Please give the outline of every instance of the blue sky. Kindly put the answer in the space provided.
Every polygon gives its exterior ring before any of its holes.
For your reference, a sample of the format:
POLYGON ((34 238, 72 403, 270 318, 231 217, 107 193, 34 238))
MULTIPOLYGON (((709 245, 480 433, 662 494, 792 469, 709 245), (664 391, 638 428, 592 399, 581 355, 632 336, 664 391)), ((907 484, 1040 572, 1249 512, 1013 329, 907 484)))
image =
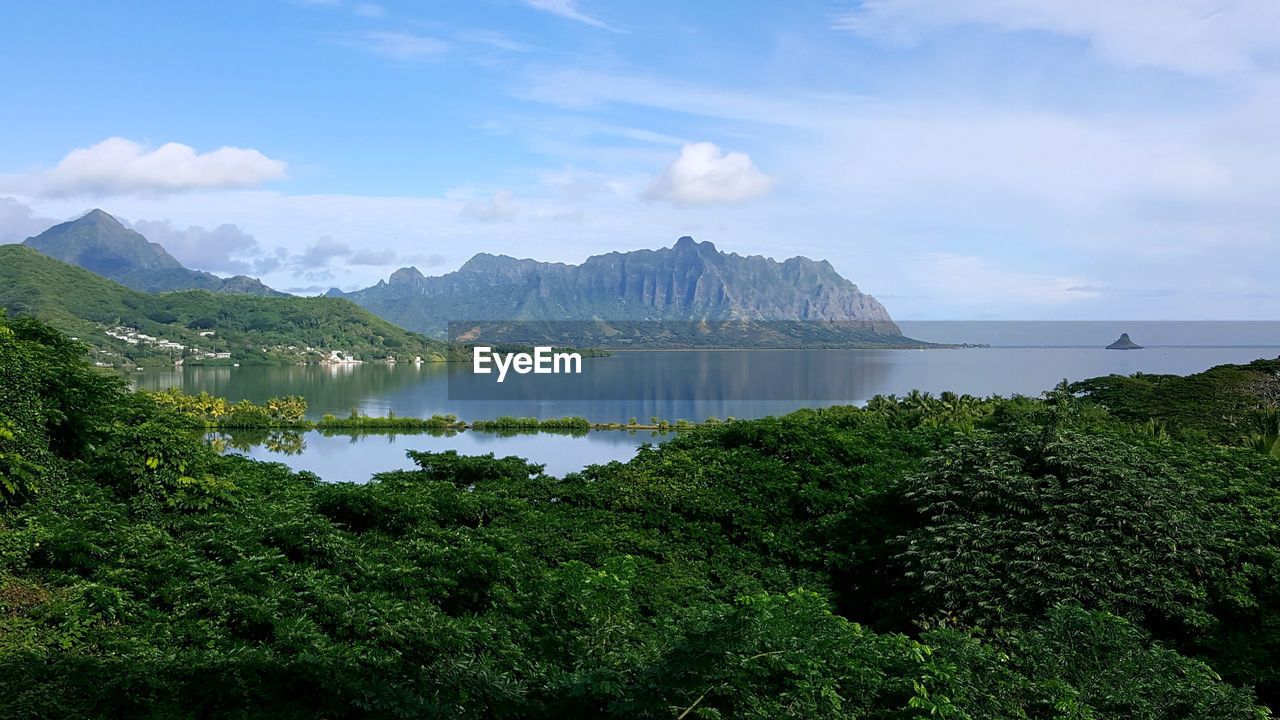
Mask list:
POLYGON ((193 268, 260 276, 272 286, 305 294, 366 286, 409 264, 430 275, 450 271, 479 251, 575 263, 597 252, 666 246, 685 233, 737 253, 824 258, 903 319, 1278 319, 1280 307, 1280 4, 1270 0, 896 0, 801 2, 607 2, 603 0, 476 0, 465 3, 257 0, 214 3, 99 2, 7 3, 0 10, 0 98, 0 242, 13 242, 97 206, 127 221, 193 268))

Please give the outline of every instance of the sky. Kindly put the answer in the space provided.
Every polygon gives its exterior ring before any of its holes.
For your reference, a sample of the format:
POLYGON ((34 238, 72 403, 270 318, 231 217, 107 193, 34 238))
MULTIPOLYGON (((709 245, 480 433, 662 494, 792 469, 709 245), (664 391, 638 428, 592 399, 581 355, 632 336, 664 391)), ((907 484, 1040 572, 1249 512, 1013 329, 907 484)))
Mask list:
POLYGON ((0 174, 0 242, 16 242, 95 207, 110 212, 197 270, 258 276, 273 287, 300 294, 365 287, 410 264, 429 275, 453 271, 477 251, 576 263, 595 253, 670 246, 683 234, 738 254, 823 259, 885 304, 895 319, 1280 319, 1280 1, 1264 0, 881 0, 630 2, 619 0, 472 0, 464 3, 331 0, 231 0, 216 3, 78 2, 0 4, 0 174))

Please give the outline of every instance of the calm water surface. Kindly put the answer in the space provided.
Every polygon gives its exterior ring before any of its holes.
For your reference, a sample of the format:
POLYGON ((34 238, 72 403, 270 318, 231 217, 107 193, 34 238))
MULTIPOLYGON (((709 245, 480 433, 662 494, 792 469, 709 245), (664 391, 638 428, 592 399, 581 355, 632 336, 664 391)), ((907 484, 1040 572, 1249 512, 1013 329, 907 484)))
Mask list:
POLYGON ((346 435, 329 435, 313 431, 297 434, 274 434, 272 440, 248 438, 243 434, 214 434, 214 438, 231 439, 242 447, 229 449, 257 460, 285 463, 297 471, 310 471, 328 481, 365 482, 376 472, 418 467, 405 455, 408 450, 437 452, 453 450, 465 455, 494 454, 499 457, 516 456, 544 465, 544 472, 557 477, 580 470, 586 465, 628 460, 642 443, 657 443, 669 436, 646 431, 591 431, 585 434, 569 435, 546 432, 503 436, 491 433, 463 431, 448 436, 417 433, 346 435), (244 449, 245 440, 255 443, 244 449))
POLYGON ((472 377, 466 363, 263 367, 198 367, 155 369, 133 375, 135 385, 153 390, 177 386, 189 394, 204 391, 233 400, 264 401, 273 396, 301 395, 309 402, 308 416, 316 420, 328 412, 345 418, 353 409, 372 415, 426 416, 451 413, 469 421, 506 415, 545 418, 569 415, 586 417, 596 422, 625 422, 633 416, 642 421, 654 417, 700 421, 712 416, 750 418, 789 412, 797 408, 863 403, 874 395, 904 394, 914 389, 936 393, 947 390, 978 395, 1039 394, 1064 379, 1075 380, 1114 373, 1194 373, 1222 363, 1238 363, 1280 355, 1280 349, 1238 348, 1150 348, 1136 352, 1073 348, 990 348, 958 350, 862 350, 622 352, 610 357, 585 359, 581 376, 509 376, 503 387, 488 381, 491 395, 508 399, 458 399, 458 382, 472 377), (520 386, 517 379, 558 385, 520 386))
MULTIPOLYGON (((344 417, 354 410, 372 415, 426 416, 449 413, 470 421, 504 416, 537 417, 583 416, 595 422, 627 422, 630 418, 702 421, 709 417, 751 418, 786 413, 799 408, 863 403, 876 394, 905 394, 914 389, 936 393, 947 390, 975 395, 1037 395, 1064 379, 1077 380, 1114 373, 1195 373, 1217 365, 1280 356, 1280 347, 1181 347, 1171 346, 1132 351, 1111 351, 1095 348, 1000 347, 958 350, 863 350, 620 352, 608 358, 584 359, 582 376, 520 376, 526 382, 486 386, 490 399, 478 400, 468 364, 253 367, 199 367, 155 369, 133 375, 136 386, 157 390, 175 386, 190 394, 205 391, 231 399, 261 402, 275 395, 302 395, 309 403, 308 416, 315 420, 328 413, 344 417)), ((579 437, 544 434, 508 436, 466 432, 447 437, 411 434, 326 437, 306 432, 301 454, 288 454, 261 445, 246 453, 258 459, 281 461, 331 480, 366 480, 373 472, 410 466, 404 450, 439 450, 521 456, 546 465, 549 473, 560 476, 591 463, 630 459, 639 443, 662 441, 645 433, 602 431, 579 437)))

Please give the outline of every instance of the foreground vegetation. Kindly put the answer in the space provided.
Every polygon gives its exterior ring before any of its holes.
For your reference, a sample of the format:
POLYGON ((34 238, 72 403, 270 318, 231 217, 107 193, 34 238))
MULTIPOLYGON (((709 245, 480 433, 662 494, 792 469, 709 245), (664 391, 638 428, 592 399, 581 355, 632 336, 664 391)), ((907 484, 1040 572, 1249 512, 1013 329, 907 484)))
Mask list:
MULTIPOLYGON (((593 467, 557 480, 523 459, 410 452, 420 469, 383 473, 367 485, 327 484, 279 465, 220 456, 179 427, 187 421, 85 365, 81 346, 31 320, 0 319, 0 717, 651 718, 1261 718, 1280 696, 1280 460, 1242 446, 1217 416, 1117 417, 1095 391, 1052 391, 1044 399, 880 398, 864 409, 843 407, 699 427, 625 462, 593 467)), ((1240 413, 1266 412, 1262 393, 1240 413)), ((1270 367, 1241 372, 1262 383, 1270 367)))

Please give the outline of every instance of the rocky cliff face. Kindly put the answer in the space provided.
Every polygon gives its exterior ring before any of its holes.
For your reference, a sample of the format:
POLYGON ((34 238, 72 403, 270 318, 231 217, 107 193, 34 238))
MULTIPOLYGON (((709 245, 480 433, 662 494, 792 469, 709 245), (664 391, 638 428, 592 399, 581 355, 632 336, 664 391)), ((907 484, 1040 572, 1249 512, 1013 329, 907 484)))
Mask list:
POLYGON ((593 256, 578 266, 483 254, 476 255, 457 271, 438 277, 425 277, 412 267, 396 271, 387 282, 348 294, 333 290, 329 294, 349 298, 380 316, 413 330, 442 338, 448 321, 617 321, 640 322, 765 321, 854 323, 881 336, 902 336, 883 305, 838 274, 828 262, 796 257, 780 262, 760 256, 747 257, 719 252, 711 243, 681 237, 673 247, 593 256))
POLYGON ((247 276, 224 278, 209 273, 186 268, 160 245, 149 241, 141 234, 126 227, 111 215, 98 208, 77 219, 54 226, 37 236, 29 238, 23 243, 45 255, 85 269, 133 289, 151 293, 176 290, 202 289, 221 293, 278 296, 284 295, 247 276))

